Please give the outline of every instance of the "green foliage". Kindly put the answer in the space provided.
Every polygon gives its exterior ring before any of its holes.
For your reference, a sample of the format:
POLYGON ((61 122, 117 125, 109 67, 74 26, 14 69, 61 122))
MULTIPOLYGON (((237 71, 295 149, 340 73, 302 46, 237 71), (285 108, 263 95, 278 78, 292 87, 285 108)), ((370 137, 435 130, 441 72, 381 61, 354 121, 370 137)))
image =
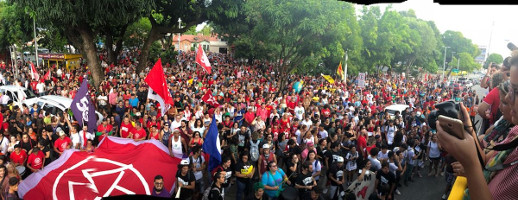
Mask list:
POLYGON ((148 18, 147 17, 143 17, 129 26, 128 27, 124 36, 124 46, 130 48, 141 48, 145 41, 151 29, 151 24, 148 18))
POLYGON ((15 44, 20 47, 24 46, 27 41, 32 41, 34 37, 33 32, 33 20, 30 16, 21 5, 15 2, 10 2, 0 1, 0 48, 4 49, 5 48, 10 45, 15 44))
POLYGON ((64 52, 66 51, 65 47, 68 43, 68 41, 66 37, 62 35, 62 33, 54 28, 48 28, 50 29, 45 29, 40 31, 40 35, 42 38, 38 40, 38 45, 41 47, 45 47, 50 50, 48 51, 55 52, 64 52))
POLYGON ((485 62, 483 66, 484 69, 487 69, 489 64, 491 63, 502 64, 504 59, 503 59, 502 55, 494 53, 493 53, 489 55, 485 62))

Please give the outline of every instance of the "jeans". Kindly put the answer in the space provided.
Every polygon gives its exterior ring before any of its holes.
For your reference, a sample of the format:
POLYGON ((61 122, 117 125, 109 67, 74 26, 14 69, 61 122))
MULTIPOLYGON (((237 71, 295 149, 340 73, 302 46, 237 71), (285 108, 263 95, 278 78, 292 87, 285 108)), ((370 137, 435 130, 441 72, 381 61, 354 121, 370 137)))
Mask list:
POLYGON ((414 165, 407 164, 407 168, 404 175, 404 179, 403 179, 405 183, 409 180, 410 180, 411 176, 414 166, 414 165))
POLYGON ((243 182, 236 180, 237 185, 236 196, 236 200, 241 200, 245 198, 243 197, 248 197, 250 189, 250 185, 249 181, 243 182))

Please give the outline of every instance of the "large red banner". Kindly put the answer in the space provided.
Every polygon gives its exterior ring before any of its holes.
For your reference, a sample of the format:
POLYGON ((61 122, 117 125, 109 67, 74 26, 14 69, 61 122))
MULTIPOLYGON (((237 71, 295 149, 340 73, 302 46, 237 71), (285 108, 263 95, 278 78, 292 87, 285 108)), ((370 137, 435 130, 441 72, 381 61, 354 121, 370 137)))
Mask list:
POLYGON ((164 178, 164 189, 171 192, 175 179, 175 174, 177 170, 177 166, 181 160, 170 156, 166 147, 160 142, 156 140, 151 140, 139 142, 134 142, 133 140, 114 137, 109 136, 104 139, 94 153, 83 152, 72 150, 66 150, 61 157, 47 166, 43 170, 28 176, 19 186, 19 194, 22 199, 48 199, 61 200, 68 199, 72 200, 79 199, 99 199, 103 197, 132 194, 150 195, 153 190, 154 177, 161 174, 164 178))

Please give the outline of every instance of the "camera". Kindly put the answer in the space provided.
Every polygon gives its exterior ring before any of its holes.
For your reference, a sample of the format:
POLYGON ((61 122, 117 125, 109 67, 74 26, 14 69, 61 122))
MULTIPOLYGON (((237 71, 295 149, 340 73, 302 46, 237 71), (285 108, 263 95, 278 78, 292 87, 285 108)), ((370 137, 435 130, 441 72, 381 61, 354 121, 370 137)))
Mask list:
POLYGON ((435 105, 436 110, 433 111, 429 114, 428 119, 428 125, 434 130, 436 130, 436 121, 438 120, 438 116, 441 115, 449 117, 456 119, 460 119, 460 104, 457 102, 451 101, 446 101, 439 103, 435 105))

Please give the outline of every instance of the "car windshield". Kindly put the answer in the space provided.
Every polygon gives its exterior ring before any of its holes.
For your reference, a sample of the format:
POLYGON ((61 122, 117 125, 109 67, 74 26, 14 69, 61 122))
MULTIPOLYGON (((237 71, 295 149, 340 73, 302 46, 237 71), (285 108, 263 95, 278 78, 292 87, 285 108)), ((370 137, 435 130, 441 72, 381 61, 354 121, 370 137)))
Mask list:
POLYGON ((27 97, 26 96, 27 99, 36 98, 37 96, 30 90, 25 89, 24 92, 27 97))

